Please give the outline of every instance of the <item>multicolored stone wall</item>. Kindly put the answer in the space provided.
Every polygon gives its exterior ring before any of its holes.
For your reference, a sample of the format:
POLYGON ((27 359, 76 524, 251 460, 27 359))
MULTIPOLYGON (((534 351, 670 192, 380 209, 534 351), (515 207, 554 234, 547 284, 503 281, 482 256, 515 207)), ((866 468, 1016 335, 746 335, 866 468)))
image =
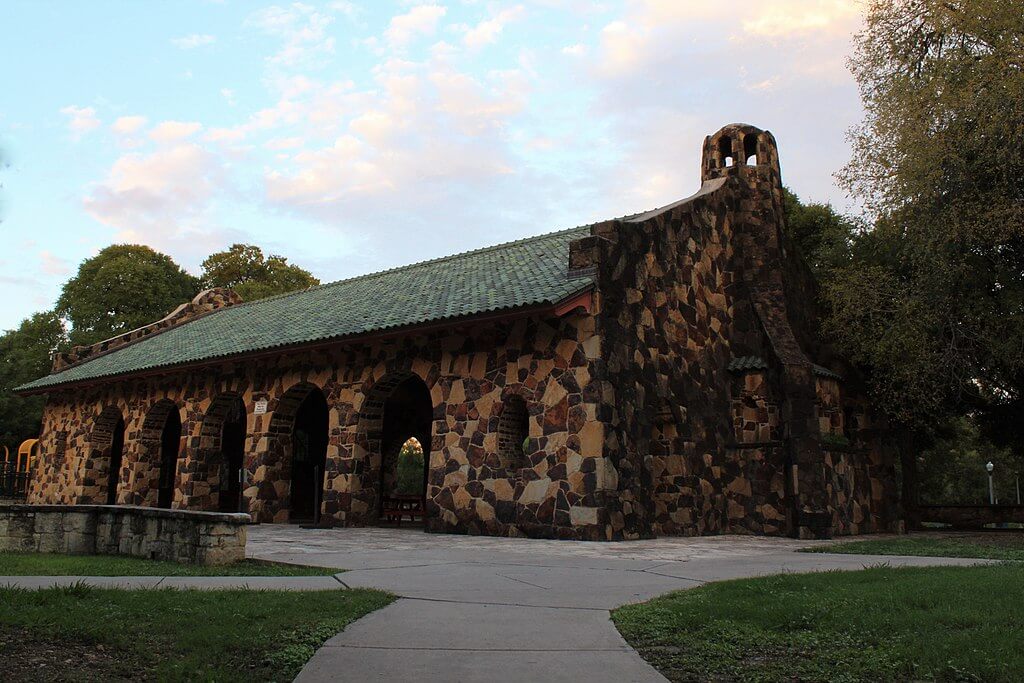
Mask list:
POLYGON ((619 484, 608 507, 613 528, 628 538, 664 534, 749 533, 791 533, 806 537, 825 536, 851 527, 847 521, 861 514, 850 508, 851 494, 837 495, 838 485, 830 485, 842 463, 827 466, 818 428, 818 394, 810 358, 802 347, 804 327, 797 332, 790 324, 790 315, 803 326, 815 315, 787 293, 788 260, 794 258, 785 248, 781 177, 774 140, 770 134, 748 126, 730 126, 707 138, 701 189, 695 196, 663 210, 594 226, 591 236, 574 245, 570 268, 596 270, 601 311, 598 328, 607 349, 602 365, 610 390, 605 394, 606 452, 619 484), (772 358, 772 371, 735 382, 727 370, 730 359, 744 356, 772 358))
POLYGON ((291 422, 305 395, 321 390, 329 407, 329 443, 321 512, 339 524, 374 524, 379 510, 381 471, 380 442, 373 436, 382 419, 381 408, 389 390, 408 377, 420 378, 431 396, 433 415, 427 495, 428 526, 438 531, 596 539, 614 538, 603 503, 608 476, 599 408, 603 386, 592 370, 602 348, 593 315, 578 312, 561 318, 541 319, 525 317, 502 324, 281 355, 143 379, 115 381, 99 387, 51 394, 44 416, 44 444, 30 491, 31 502, 96 503, 104 496, 103 444, 92 444, 97 423, 114 412, 125 419, 125 444, 118 503, 154 505, 157 469, 152 430, 170 404, 180 411, 182 434, 173 508, 215 509, 220 472, 218 436, 209 421, 219 424, 225 403, 239 397, 247 408, 246 499, 250 513, 262 521, 287 521, 290 505, 291 422), (511 469, 498 454, 499 426, 504 405, 515 397, 524 398, 529 414, 529 453, 511 469), (266 401, 266 414, 254 415, 256 401, 266 401), (57 438, 63 439, 65 455, 58 457, 57 438))

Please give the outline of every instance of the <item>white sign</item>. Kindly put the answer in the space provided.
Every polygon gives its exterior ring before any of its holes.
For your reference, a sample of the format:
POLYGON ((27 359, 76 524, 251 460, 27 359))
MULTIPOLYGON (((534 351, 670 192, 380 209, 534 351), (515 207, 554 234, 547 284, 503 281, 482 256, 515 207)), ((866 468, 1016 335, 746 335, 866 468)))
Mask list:
POLYGON ((254 404, 254 415, 261 415, 266 414, 268 405, 268 400, 257 400, 254 404))

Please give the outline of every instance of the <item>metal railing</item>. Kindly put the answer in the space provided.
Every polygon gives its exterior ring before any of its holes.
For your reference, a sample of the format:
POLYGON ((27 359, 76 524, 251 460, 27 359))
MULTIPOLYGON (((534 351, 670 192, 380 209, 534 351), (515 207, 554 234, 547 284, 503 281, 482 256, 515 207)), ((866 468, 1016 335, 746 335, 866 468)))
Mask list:
POLYGON ((6 498, 22 500, 26 498, 29 478, 29 473, 25 471, 19 471, 16 460, 6 463, 0 462, 0 498, 6 498))

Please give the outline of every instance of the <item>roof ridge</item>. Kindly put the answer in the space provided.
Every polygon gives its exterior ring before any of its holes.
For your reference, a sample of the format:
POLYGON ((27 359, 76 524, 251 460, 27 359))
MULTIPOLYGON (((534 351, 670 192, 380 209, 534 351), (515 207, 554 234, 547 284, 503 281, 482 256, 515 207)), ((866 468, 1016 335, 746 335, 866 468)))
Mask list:
MULTIPOLYGON (((313 291, 362 280, 366 280, 398 272, 443 262, 462 257, 484 253, 559 235, 581 229, 591 227, 593 223, 571 227, 478 248, 381 270, 354 276, 312 286, 305 289, 291 291, 250 301, 245 301, 234 306, 224 308, 238 308, 306 293, 313 291)), ((568 264, 568 254, 565 260, 568 264)))

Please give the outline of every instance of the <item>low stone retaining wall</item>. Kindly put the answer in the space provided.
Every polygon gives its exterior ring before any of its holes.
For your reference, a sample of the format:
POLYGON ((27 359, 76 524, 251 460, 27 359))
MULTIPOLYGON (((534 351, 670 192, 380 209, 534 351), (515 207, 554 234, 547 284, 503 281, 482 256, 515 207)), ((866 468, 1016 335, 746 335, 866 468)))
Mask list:
POLYGON ((979 529, 988 524, 1009 523, 1024 523, 1024 505, 923 505, 918 507, 921 522, 946 523, 957 529, 979 529))
POLYGON ((245 559, 246 527, 250 522, 250 515, 186 511, 133 506, 0 504, 0 551, 19 551, 73 554, 95 554, 124 555, 143 558, 212 565, 228 563, 245 559))

